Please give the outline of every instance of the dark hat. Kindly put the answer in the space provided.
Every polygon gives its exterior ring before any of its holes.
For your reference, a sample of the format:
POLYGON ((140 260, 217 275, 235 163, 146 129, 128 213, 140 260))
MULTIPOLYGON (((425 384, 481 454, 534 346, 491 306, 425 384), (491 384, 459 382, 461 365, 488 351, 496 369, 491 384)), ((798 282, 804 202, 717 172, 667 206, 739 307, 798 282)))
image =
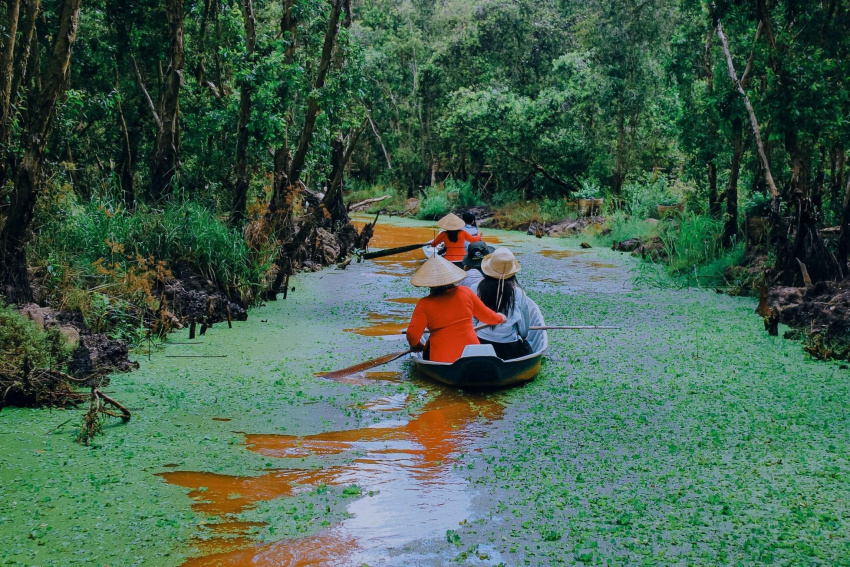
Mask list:
POLYGON ((484 257, 494 252, 495 248, 487 245, 482 241, 470 243, 467 249, 467 254, 463 261, 465 267, 470 268, 479 268, 484 257))

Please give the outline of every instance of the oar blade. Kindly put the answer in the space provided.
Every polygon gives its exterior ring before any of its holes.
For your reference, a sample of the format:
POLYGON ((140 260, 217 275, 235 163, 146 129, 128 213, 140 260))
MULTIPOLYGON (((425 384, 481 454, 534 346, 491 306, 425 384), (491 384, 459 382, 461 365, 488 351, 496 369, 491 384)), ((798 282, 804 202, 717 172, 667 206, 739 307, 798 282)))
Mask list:
POLYGON ((332 379, 336 379, 367 370, 390 362, 413 351, 406 350, 388 354, 381 357, 375 358, 353 366, 334 371, 314 374, 318 376, 332 379))

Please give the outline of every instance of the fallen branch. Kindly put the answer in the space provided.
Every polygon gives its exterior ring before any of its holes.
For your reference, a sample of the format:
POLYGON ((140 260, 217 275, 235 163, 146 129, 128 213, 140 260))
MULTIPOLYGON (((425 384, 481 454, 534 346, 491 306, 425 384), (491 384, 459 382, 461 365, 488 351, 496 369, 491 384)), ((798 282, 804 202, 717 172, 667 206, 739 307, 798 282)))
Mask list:
POLYGON ((351 212, 355 212, 359 210, 367 207, 372 204, 386 200, 392 197, 389 195, 385 195, 377 198, 372 198, 361 201, 352 205, 349 205, 348 210, 351 212))

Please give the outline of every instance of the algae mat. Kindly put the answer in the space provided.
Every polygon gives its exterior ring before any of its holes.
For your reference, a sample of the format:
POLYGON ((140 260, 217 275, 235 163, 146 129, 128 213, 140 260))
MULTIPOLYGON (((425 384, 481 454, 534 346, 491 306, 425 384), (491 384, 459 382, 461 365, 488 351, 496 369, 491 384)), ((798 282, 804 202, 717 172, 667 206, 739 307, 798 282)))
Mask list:
MULTIPOLYGON (((289 298, 252 310, 249 322, 215 327, 193 345, 166 344, 137 373, 115 376, 109 390, 136 411, 130 424, 109 426, 89 449, 72 442, 81 411, 3 409, 0 420, 0 563, 34 565, 108 564, 179 565, 191 559, 194 564, 302 564, 439 565, 454 560, 462 564, 843 564, 850 557, 848 493, 848 372, 833 364, 805 359, 798 343, 765 336, 751 300, 717 295, 713 291, 651 289, 632 285, 633 258, 597 248, 577 255, 577 240, 531 239, 513 232, 497 236, 520 255, 522 283, 553 323, 619 325, 616 332, 552 332, 550 354, 538 379, 523 387, 485 396, 447 391, 409 376, 404 361, 337 384, 312 377, 313 372, 344 366, 400 348, 398 339, 342 331, 401 319, 418 293, 404 278, 416 264, 415 258, 300 275, 289 298), (179 354, 228 355, 224 358, 168 358, 179 354), (452 506, 434 508, 441 498, 452 506)), ((427 224, 393 220, 399 238, 416 237, 427 224)), ((186 334, 175 334, 169 341, 186 342, 186 334)))

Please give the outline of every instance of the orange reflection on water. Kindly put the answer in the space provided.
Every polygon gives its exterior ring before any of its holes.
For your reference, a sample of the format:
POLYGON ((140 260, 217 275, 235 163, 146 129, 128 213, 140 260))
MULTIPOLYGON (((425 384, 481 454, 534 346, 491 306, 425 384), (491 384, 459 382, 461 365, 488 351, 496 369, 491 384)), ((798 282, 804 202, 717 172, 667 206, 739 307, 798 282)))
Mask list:
POLYGON ((344 329, 344 331, 367 336, 398 336, 403 331, 407 329, 409 319, 412 312, 394 310, 388 313, 381 313, 371 312, 366 315, 371 324, 363 327, 344 329))
MULTIPOLYGON (((255 545, 242 549, 208 555, 191 560, 185 565, 336 565, 385 564, 391 560, 387 552, 415 541, 444 535, 446 531, 467 518, 472 503, 467 483, 455 470, 456 460, 471 440, 484 435, 487 421, 501 418, 504 407, 496 401, 477 395, 464 395, 455 391, 441 391, 436 398, 426 403, 419 415, 408 421, 389 419, 370 427, 298 437, 283 435, 247 435, 247 449, 266 456, 285 459, 352 452, 356 457, 346 464, 319 470, 277 470, 252 478, 185 472, 163 474, 169 482, 194 489, 189 497, 202 498, 193 505, 196 510, 219 515, 239 511, 256 502, 292 495, 311 486, 322 484, 340 486, 357 485, 366 496, 354 500, 348 507, 350 517, 314 536, 255 545)), ((381 409, 393 404, 403 410, 405 403, 383 398, 374 401, 373 409, 381 409)))
POLYGON ((616 264, 609 263, 593 262, 589 262, 590 267, 599 269, 600 268, 615 268, 620 267, 616 264))
POLYGON ((544 256, 549 258, 560 259, 564 259, 576 256, 582 254, 589 253, 585 250, 557 250, 543 249, 545 250, 540 250, 540 254, 544 256))

